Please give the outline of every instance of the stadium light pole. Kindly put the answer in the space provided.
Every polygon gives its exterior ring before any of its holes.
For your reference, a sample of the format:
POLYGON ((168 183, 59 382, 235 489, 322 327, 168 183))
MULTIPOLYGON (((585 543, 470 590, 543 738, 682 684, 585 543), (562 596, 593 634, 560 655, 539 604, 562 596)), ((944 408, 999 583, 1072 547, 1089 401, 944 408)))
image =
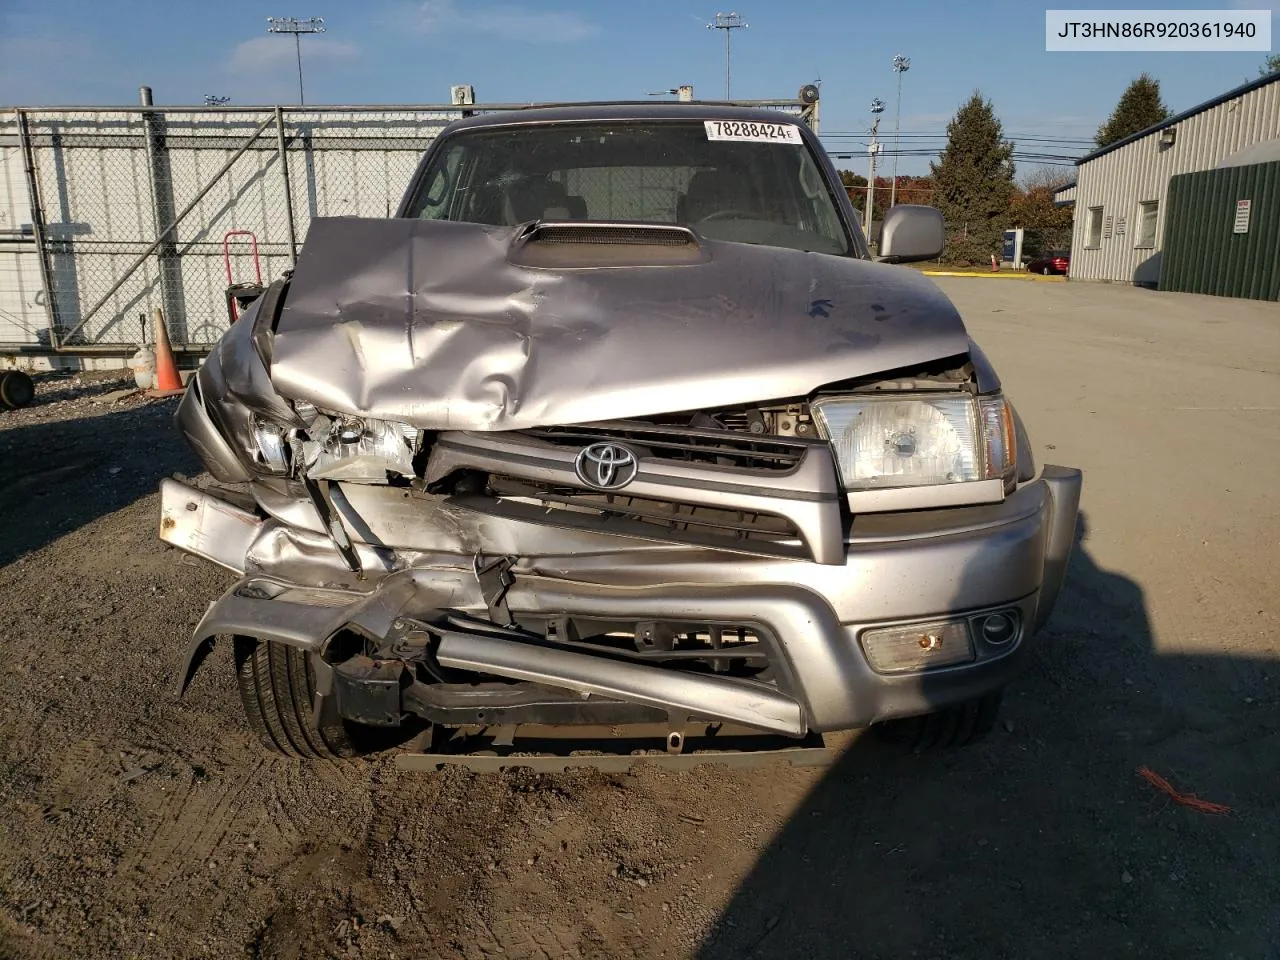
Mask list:
POLYGON ((301 34, 316 34, 326 32, 323 18, 311 18, 307 19, 267 17, 268 32, 279 34, 292 34, 295 39, 299 89, 299 97, 300 105, 305 105, 300 39, 301 34))
POLYGON ((736 12, 725 13, 717 12, 713 23, 706 24, 707 29, 721 30, 725 32, 726 50, 726 100, 731 99, 731 35, 734 30, 748 28, 748 24, 742 20, 741 16, 736 12))
POLYGON ((893 69, 897 76, 897 101, 895 117, 895 146, 893 170, 891 187, 890 208, 896 201, 896 188, 898 157, 900 153, 900 126, 902 83, 902 75, 910 69, 911 62, 908 57, 898 54, 893 59, 893 69))

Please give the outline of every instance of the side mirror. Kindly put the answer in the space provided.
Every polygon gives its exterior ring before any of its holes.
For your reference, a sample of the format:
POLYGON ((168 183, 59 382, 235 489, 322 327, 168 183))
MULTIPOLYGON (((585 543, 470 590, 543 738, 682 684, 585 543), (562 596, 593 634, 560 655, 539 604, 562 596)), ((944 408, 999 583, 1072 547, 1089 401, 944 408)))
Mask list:
POLYGON ((941 211, 930 206, 901 204, 889 208, 882 220, 878 262, 903 263, 934 259, 940 255, 945 245, 945 229, 941 211))

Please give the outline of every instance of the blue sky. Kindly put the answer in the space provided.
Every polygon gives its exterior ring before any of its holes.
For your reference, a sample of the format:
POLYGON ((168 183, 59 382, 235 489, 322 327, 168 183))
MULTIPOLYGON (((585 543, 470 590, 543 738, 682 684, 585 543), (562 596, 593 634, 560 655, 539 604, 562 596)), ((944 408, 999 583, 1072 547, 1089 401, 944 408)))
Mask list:
MULTIPOLYGON (((325 17, 328 33, 303 40, 308 103, 435 103, 444 101, 452 83, 472 83, 483 102, 643 98, 647 93, 691 82, 701 98, 722 98, 724 91, 723 35, 703 28, 718 7, 701 0, 651 0, 642 4, 571 0, 317 0, 192 2, 188 0, 0 0, 0 105, 136 103, 138 85, 151 84, 158 104, 199 103, 207 93, 229 96, 238 104, 297 102, 292 41, 266 33, 266 16, 325 17)), ((976 87, 992 100, 1009 136, 1090 138, 1127 83, 1145 69, 1160 80, 1166 102, 1178 112, 1256 76, 1262 53, 1047 53, 1044 49, 1044 6, 1017 0, 957 4, 952 0, 882 3, 823 0, 744 0, 738 9, 751 26, 734 34, 734 98, 791 97, 801 84, 822 78, 822 132, 864 132, 870 122, 866 104, 877 95, 888 103, 881 134, 892 131, 895 89, 891 60, 900 51, 913 59, 903 84, 902 131, 941 134, 954 110, 976 87)), ((1280 0, 1163 1, 1158 7, 1280 8, 1280 0)), ((1136 8, 1152 4, 1095 2, 1053 3, 1053 7, 1136 8)), ((902 158, 900 173, 926 172, 928 158, 902 158)), ((858 150, 857 141, 830 137, 828 148, 858 150)), ((864 172, 866 157, 837 163, 864 172)))

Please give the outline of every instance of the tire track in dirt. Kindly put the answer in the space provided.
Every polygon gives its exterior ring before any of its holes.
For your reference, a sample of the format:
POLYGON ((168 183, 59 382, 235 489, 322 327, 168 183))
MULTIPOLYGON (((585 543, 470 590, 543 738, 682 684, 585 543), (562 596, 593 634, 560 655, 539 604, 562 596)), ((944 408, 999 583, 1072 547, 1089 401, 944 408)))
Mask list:
POLYGON ((577 936, 572 928, 562 923, 532 918, 496 920, 485 928, 489 936, 488 941, 480 940, 475 945, 483 957, 500 956, 507 960, 578 960, 583 956, 576 943, 577 936))
POLYGON ((62 751, 48 798, 55 809, 82 810, 95 807, 108 797, 118 783, 118 776, 115 771, 107 769, 107 751, 101 744, 92 739, 81 739, 62 751))
POLYGON ((224 789, 218 790, 211 781, 191 778, 179 788, 167 792, 153 820, 154 826, 143 843, 135 848, 125 867, 130 871, 146 874, 154 882, 163 883, 172 879, 181 867, 208 860, 216 852, 220 851, 233 827, 245 825, 241 818, 247 807, 246 796, 261 783, 266 758, 261 758, 245 771, 234 775, 224 789))

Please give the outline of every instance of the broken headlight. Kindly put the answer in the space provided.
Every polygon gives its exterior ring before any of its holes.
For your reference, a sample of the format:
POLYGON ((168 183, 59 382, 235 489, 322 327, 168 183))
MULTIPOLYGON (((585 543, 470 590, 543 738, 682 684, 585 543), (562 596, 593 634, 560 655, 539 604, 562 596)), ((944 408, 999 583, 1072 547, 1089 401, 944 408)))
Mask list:
POLYGON ((311 478, 361 482, 386 482, 389 474, 414 477, 413 460, 418 440, 418 430, 403 424, 358 417, 318 413, 300 444, 306 474, 311 478))
POLYGON ((287 474, 289 467, 289 429, 251 414, 251 425, 255 449, 250 452, 257 467, 265 472, 278 475, 287 474))
POLYGON ((1016 455, 1011 410, 1001 395, 976 398, 966 395, 895 395, 830 397, 813 401, 810 409, 822 435, 830 442, 847 491, 950 484, 1000 478, 1010 487, 1015 473, 1016 455))

